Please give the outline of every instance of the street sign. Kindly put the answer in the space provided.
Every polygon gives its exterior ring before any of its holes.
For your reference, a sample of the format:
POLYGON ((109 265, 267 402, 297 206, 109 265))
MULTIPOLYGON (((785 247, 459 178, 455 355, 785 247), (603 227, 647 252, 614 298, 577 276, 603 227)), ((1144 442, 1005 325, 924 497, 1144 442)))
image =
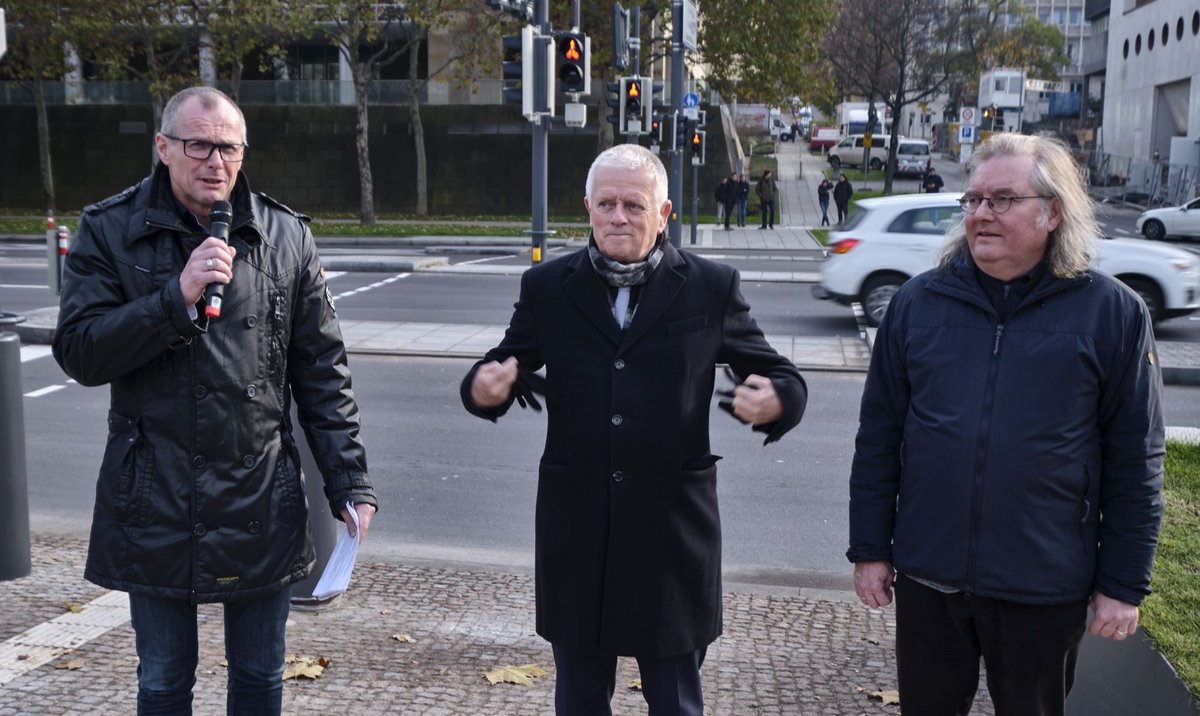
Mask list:
POLYGON ((700 99, 698 93, 691 92, 684 95, 683 100, 683 106, 690 108, 698 107, 700 99))
POLYGON ((963 123, 974 125, 975 111, 973 107, 965 107, 961 109, 961 119, 963 123))
POLYGON ((7 50, 6 29, 4 9, 0 7, 0 59, 5 55, 7 50))
POLYGON ((972 125, 960 125, 959 130, 959 144, 973 144, 975 141, 975 127, 972 125))
POLYGON ((695 0, 683 0, 682 5, 682 12, 683 18, 681 38, 683 46, 688 50, 697 51, 698 18, 695 0))

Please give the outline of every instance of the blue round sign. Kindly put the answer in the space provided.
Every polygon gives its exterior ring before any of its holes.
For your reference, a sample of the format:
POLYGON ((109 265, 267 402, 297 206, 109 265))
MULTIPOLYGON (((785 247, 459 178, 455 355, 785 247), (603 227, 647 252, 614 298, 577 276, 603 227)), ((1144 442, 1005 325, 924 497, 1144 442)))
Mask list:
POLYGON ((699 95, 696 93, 686 93, 683 99, 683 106, 688 107, 699 107, 699 95))

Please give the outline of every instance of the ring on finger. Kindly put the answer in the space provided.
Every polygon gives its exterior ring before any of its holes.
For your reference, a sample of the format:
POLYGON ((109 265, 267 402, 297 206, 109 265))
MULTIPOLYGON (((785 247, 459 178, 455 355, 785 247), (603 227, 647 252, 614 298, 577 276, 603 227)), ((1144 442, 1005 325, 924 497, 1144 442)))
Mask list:
POLYGON ((1120 636, 1125 636, 1127 635, 1127 631, 1123 630, 1118 630, 1117 629, 1116 634, 1120 636))
POLYGON ((214 266, 214 263, 212 258, 208 258, 207 260, 206 258, 206 268, 211 270, 214 266))

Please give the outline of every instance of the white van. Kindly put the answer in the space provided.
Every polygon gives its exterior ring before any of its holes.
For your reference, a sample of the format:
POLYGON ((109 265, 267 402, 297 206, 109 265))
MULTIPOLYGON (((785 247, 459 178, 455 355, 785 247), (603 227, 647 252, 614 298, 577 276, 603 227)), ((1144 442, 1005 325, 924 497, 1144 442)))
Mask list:
POLYGON ((922 175, 928 170, 931 164, 931 150, 930 143, 924 140, 901 138, 898 144, 895 174, 922 175))
MULTIPOLYGON (((833 168, 837 169, 846 166, 860 167, 863 162, 865 146, 865 135, 861 134, 848 135, 828 151, 828 161, 833 168)), ((885 165, 890 139, 890 135, 877 134, 872 136, 868 165, 870 169, 881 169, 885 165)))

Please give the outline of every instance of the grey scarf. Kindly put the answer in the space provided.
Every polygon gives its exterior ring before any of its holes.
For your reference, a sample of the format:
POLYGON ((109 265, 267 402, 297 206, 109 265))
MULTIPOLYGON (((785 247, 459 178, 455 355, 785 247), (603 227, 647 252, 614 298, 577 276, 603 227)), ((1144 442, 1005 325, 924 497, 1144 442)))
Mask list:
POLYGON ((663 257, 664 232, 659 234, 651 251, 640 261, 629 263, 622 263, 609 258, 601 253, 593 237, 589 237, 588 251, 590 260, 598 275, 608 284, 618 288, 644 285, 663 257))

